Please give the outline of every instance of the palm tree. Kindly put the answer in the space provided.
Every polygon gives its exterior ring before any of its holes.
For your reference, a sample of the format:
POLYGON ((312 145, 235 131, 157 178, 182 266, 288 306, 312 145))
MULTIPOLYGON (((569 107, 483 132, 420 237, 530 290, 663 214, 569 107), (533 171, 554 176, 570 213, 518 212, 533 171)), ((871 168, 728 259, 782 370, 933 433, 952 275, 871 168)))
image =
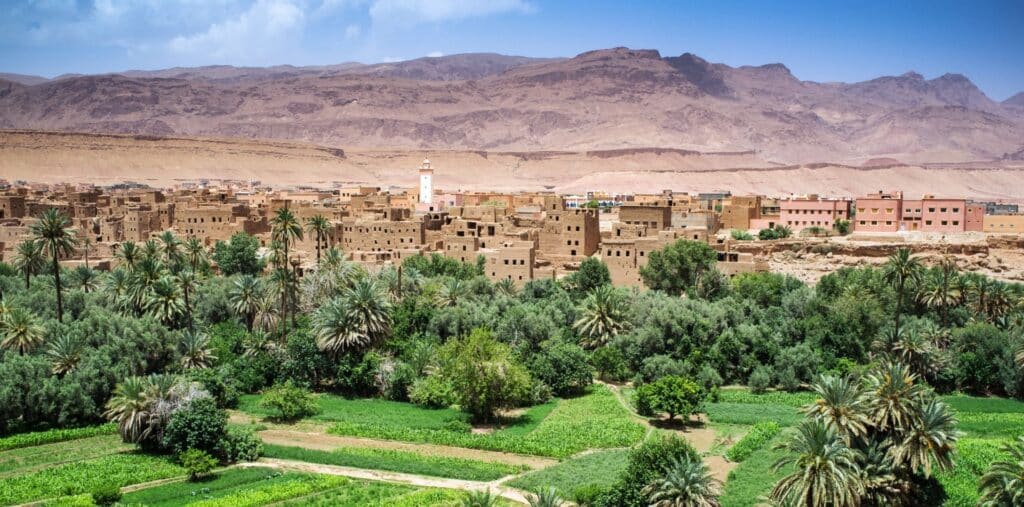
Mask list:
POLYGON ((184 256, 192 271, 198 272, 200 267, 206 260, 207 253, 204 244, 195 236, 188 237, 183 246, 184 250, 184 256))
POLYGON ((116 256, 127 268, 129 272, 133 271, 137 262, 142 258, 142 253, 135 242, 129 240, 122 243, 116 252, 116 256))
POLYGON ((708 469, 699 458, 687 454, 681 457, 673 458, 663 477, 646 486, 643 490, 643 494, 647 497, 651 507, 716 507, 720 505, 717 498, 721 491, 721 483, 713 477, 708 469))
POLYGON ((937 353, 934 346, 922 333, 913 330, 909 330, 900 334, 898 338, 892 346, 891 353, 897 360, 910 367, 912 371, 921 377, 928 377, 935 373, 938 369, 937 353))
POLYGON ((1024 368, 1024 343, 1021 343, 1016 350, 1014 356, 1017 364, 1020 368, 1024 368))
POLYGON ((74 370, 81 358, 81 344, 70 336, 65 334, 60 334, 51 341, 47 354, 50 358, 52 362, 52 372, 57 375, 61 376, 71 372, 74 370))
POLYGON ((103 293, 107 301, 119 310, 123 312, 131 307, 131 296, 130 298, 132 278, 125 269, 118 267, 113 270, 106 276, 103 286, 103 293))
POLYGON ((324 243, 328 238, 331 227, 330 222, 323 216, 319 214, 307 219, 306 229, 311 235, 315 237, 316 245, 315 243, 317 264, 319 265, 321 260, 321 249, 324 243))
POLYGON ((33 241, 38 242, 41 246, 51 257, 55 284, 58 321, 62 321, 63 313, 62 286, 61 288, 59 259, 62 255, 68 256, 73 254, 77 242, 70 226, 70 219, 55 208, 49 208, 39 217, 38 221, 29 226, 33 237, 33 241))
MULTIPOLYGON (((283 250, 283 261, 279 267, 287 272, 290 259, 289 254, 289 250, 292 243, 297 240, 302 240, 303 236, 303 230, 298 218, 286 207, 278 209, 274 217, 271 221, 272 232, 272 239, 281 243, 283 250)), ((285 305, 289 304, 292 300, 291 284, 284 284, 284 297, 281 302, 285 311, 282 312, 284 321, 287 321, 287 311, 285 305)))
POLYGON ((210 347, 210 341, 209 336, 204 333, 188 330, 183 332, 180 344, 181 352, 181 366, 185 369, 200 369, 207 368, 217 359, 210 347))
POLYGON ((280 305, 279 314, 280 312, 280 320, 279 324, 283 327, 279 331, 282 336, 287 333, 288 307, 290 290, 294 282, 292 272, 286 268, 281 267, 273 270, 270 275, 269 279, 272 285, 277 291, 277 300, 280 305))
POLYGON ((42 245, 31 239, 27 239, 18 245, 17 250, 17 256, 15 259, 15 267, 25 276, 25 285, 26 289, 30 289, 30 277, 41 272, 45 266, 45 260, 42 248, 42 245))
POLYGON ((897 298, 895 316, 895 329, 900 330, 900 320, 903 308, 903 304, 908 286, 918 283, 921 277, 922 267, 918 259, 912 256, 910 250, 906 248, 900 248, 889 259, 883 267, 883 276, 886 282, 893 286, 896 291, 897 298))
POLYGON ((461 279, 453 278, 449 278, 439 287, 437 292, 434 297, 434 304, 440 308, 456 306, 461 299, 466 296, 469 290, 465 283, 461 279))
POLYGON ((173 323, 185 312, 184 304, 178 286, 173 278, 169 276, 162 276, 152 286, 144 301, 144 310, 168 326, 173 323))
POLYGON ((0 321, 0 348, 8 350, 16 350, 22 355, 29 353, 45 341, 45 331, 33 314, 17 307, 13 307, 5 310, 0 321))
POLYGON ((556 488, 551 487, 537 493, 536 495, 531 495, 527 497, 529 507, 561 507, 564 503, 563 499, 558 494, 556 488))
POLYGON ((462 507, 495 507, 498 503, 498 497, 492 494, 489 489, 484 491, 468 491, 462 501, 462 507))
POLYGON ((267 332, 275 328, 278 320, 277 306, 274 294, 270 291, 264 290, 257 300, 257 308, 254 321, 254 326, 262 331, 267 332))
POLYGON ((94 291, 100 288, 100 277, 96 271, 86 266, 78 266, 73 273, 73 283, 84 292, 87 293, 94 291))
POLYGON ((909 367, 897 362, 887 361, 865 377, 869 412, 872 414, 872 422, 881 431, 899 431, 909 427, 913 422, 923 397, 927 392, 926 387, 918 381, 917 375, 911 372, 909 367))
POLYGON ((106 406, 105 417, 117 423, 120 435, 125 443, 137 443, 145 438, 149 425, 151 402, 149 393, 152 383, 143 377, 133 376, 127 378, 116 386, 114 391, 106 406))
POLYGON ((496 282, 494 286, 496 293, 503 295, 507 297, 514 297, 518 294, 518 289, 512 279, 504 278, 496 282))
POLYGON ((921 408, 920 413, 906 433, 905 438, 893 449, 893 457, 897 466, 907 465, 913 470, 923 470, 925 477, 930 477, 933 466, 942 471, 953 469, 952 459, 959 433, 956 429, 957 419, 946 404, 936 399, 932 399, 921 408))
POLYGON ((796 471, 780 480, 770 493, 770 499, 780 504, 798 506, 813 506, 850 507, 859 506, 865 491, 860 479, 861 471, 857 461, 858 453, 846 445, 837 432, 820 420, 806 420, 797 427, 797 433, 792 440, 779 444, 775 448, 787 451, 787 455, 779 459, 772 467, 776 471, 792 463, 796 466, 796 471))
POLYGON ((984 312, 990 322, 997 322, 1003 317, 1012 311, 1014 305, 1011 291, 1008 285, 1004 283, 996 282, 991 286, 987 299, 987 303, 984 312))
POLYGON ((876 506, 889 505, 906 505, 903 501, 910 489, 910 485, 902 473, 898 475, 889 446, 872 440, 860 455, 859 465, 861 470, 860 480, 864 487, 863 504, 876 506))
POLYGON ((181 250, 181 243, 171 230, 165 230, 159 237, 162 256, 165 263, 170 266, 177 265, 181 260, 182 255, 181 250))
POLYGON ((980 480, 979 487, 981 495, 979 505, 983 507, 1010 507, 1024 505, 1024 436, 1018 436, 1015 442, 1004 444, 1003 450, 1010 458, 993 462, 980 480))
POLYGON ((93 241, 88 235, 82 241, 82 247, 85 267, 89 268, 89 255, 93 241))
POLYGON ((323 264, 325 267, 332 268, 341 264, 344 260, 344 255, 341 250, 332 246, 328 248, 324 253, 323 264))
POLYGON ((232 305, 232 309, 239 315, 244 317, 247 329, 251 334, 253 327, 257 311, 259 307, 259 301, 264 289, 259 279, 251 275, 244 275, 235 280, 234 284, 229 293, 229 299, 232 305))
POLYGON ((373 280, 364 278, 355 282, 352 287, 345 289, 342 295, 320 308, 313 316, 313 327, 318 339, 318 344, 321 349, 333 353, 347 349, 369 346, 385 338, 390 331, 390 303, 373 280))
POLYGON ((939 308, 942 326, 946 327, 948 323, 948 310, 956 301, 957 297, 954 283, 958 276, 956 263, 954 258, 947 253, 938 264, 938 272, 930 278, 929 282, 921 296, 921 300, 930 308, 939 308))
POLYGON ((813 403, 803 409, 809 415, 823 420, 828 426, 836 431, 849 445, 853 439, 866 435, 870 424, 870 419, 867 413, 867 405, 863 391, 858 383, 853 381, 848 377, 837 377, 829 375, 824 375, 816 382, 811 384, 811 388, 820 397, 813 403))
POLYGON ((190 269, 186 269, 179 272, 175 278, 182 291, 185 313, 189 328, 191 328, 193 324, 190 296, 199 287, 199 279, 196 272, 190 269))
POLYGON ((584 302, 580 312, 580 316, 572 326, 583 339, 583 345, 592 348, 597 348, 606 344, 625 329, 627 320, 624 309, 625 303, 624 299, 619 291, 611 286, 605 285, 594 289, 584 302))
POLYGON ((162 246, 154 239, 149 239, 143 243, 142 250, 142 257, 159 261, 162 256, 162 246))

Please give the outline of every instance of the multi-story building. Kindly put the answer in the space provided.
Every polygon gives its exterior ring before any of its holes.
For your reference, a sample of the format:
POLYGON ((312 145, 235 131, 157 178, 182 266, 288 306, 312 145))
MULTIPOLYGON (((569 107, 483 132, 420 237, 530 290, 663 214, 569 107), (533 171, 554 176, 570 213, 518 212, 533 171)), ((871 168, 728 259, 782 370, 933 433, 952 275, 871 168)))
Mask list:
POLYGON ((827 230, 832 229, 838 220, 849 220, 851 204, 849 200, 820 199, 818 196, 812 195, 804 198, 781 200, 779 204, 780 211, 779 224, 789 227, 796 234, 808 227, 819 227, 827 230))
POLYGON ((953 233, 975 231, 982 231, 984 227, 984 205, 967 201, 961 198, 938 198, 932 195, 926 195, 920 200, 904 199, 902 192, 879 193, 856 199, 855 230, 870 232, 912 232, 953 233))

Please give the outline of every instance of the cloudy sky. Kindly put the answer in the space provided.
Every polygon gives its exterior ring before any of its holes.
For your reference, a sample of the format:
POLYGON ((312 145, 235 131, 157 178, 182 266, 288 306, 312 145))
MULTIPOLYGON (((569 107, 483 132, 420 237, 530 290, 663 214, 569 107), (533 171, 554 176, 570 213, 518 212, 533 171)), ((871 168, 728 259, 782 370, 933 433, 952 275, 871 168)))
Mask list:
POLYGON ((216 64, 264 66, 278 64, 309 65, 357 61, 368 63, 469 52, 493 52, 532 56, 571 56, 590 49, 618 46, 659 49, 664 56, 692 52, 709 60, 737 65, 783 62, 801 79, 824 81, 855 81, 914 70, 930 78, 949 72, 964 73, 994 99, 1001 100, 1024 89, 1024 0, 796 0, 792 1, 712 0, 705 1, 513 0, 1 0, 0 5, 0 71, 52 77, 64 73, 95 73, 216 64))

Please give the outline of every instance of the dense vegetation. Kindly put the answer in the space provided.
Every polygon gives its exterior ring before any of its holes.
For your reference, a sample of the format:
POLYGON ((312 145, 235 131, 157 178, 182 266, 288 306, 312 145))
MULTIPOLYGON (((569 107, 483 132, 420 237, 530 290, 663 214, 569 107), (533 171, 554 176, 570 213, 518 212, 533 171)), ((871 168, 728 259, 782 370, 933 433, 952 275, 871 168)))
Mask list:
MULTIPOLYGON (((310 416, 331 422, 334 433, 565 457, 589 447, 626 447, 641 441, 643 428, 625 419, 601 416, 622 411, 611 392, 592 379, 634 381, 643 412, 679 417, 704 409, 712 420, 750 425, 771 416, 771 410, 742 410, 746 401, 718 389, 725 384, 749 384, 753 392, 817 390, 799 405, 821 398, 822 383, 842 381, 860 390, 882 368, 901 368, 920 392, 906 417, 918 422, 929 417, 935 393, 955 392, 1024 398, 1024 288, 959 271, 950 258, 928 268, 904 250, 880 268, 843 268, 810 287, 793 278, 769 273, 744 274, 730 280, 715 270, 715 254, 708 245, 682 240, 652 254, 641 274, 651 291, 612 288, 606 266, 592 258, 565 280, 536 280, 519 289, 511 281, 489 282, 479 264, 465 264, 436 255, 409 258, 401 265, 370 273, 332 248, 317 248, 317 268, 300 273, 290 250, 304 234, 318 235, 319 222, 301 223, 285 208, 273 218, 274 242, 265 250, 243 233, 208 250, 197 240, 167 233, 144 243, 125 242, 117 248, 118 267, 106 274, 87 268, 57 269, 55 259, 73 252, 75 242, 66 218, 47 212, 12 265, 0 265, 0 438, 48 441, 11 435, 116 422, 122 439, 149 452, 181 454, 193 449, 224 463, 254 458, 261 450, 251 434, 228 429, 224 408, 237 407, 287 420, 310 416), (442 415, 428 426, 390 425, 384 420, 331 419, 330 395, 418 405, 442 415), (541 419, 523 425, 518 409, 543 410, 541 419), (471 423, 497 426, 492 434, 470 433, 471 423), (548 402, 555 397, 565 399, 554 411, 548 402)), ((748 455, 783 437, 842 440, 851 450, 867 455, 869 442, 852 442, 876 431, 879 445, 893 445, 894 428, 913 434, 917 425, 874 420, 862 423, 872 431, 806 428, 799 414, 784 407, 777 413, 779 426, 800 426, 789 433, 762 427, 743 444, 748 455)), ((699 460, 679 454, 662 467, 682 477, 702 478, 699 460)), ((931 475, 919 459, 898 479, 904 492, 931 475)), ((654 487, 615 494, 652 498, 660 488, 654 487)), ((986 422, 960 418, 959 427, 986 422)))

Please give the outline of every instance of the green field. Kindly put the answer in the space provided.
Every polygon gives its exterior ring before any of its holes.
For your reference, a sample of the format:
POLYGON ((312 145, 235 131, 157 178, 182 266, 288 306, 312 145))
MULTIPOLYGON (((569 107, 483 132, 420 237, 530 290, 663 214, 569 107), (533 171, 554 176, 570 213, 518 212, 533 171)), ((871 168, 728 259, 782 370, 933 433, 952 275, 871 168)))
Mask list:
POLYGON ((523 490, 536 492, 554 487, 562 498, 572 499, 575 491, 581 487, 594 486, 607 487, 612 485, 627 465, 628 449, 612 449, 610 450, 598 451, 565 461, 557 465, 527 474, 510 482, 509 485, 523 490))
MULTIPOLYGON (((442 429, 447 422, 453 420, 468 421, 468 414, 452 409, 430 409, 411 404, 378 399, 351 399, 333 395, 317 395, 320 412, 308 419, 327 422, 345 422, 357 424, 377 424, 426 429, 442 429)), ((237 410, 262 418, 270 417, 274 412, 258 405, 262 395, 243 395, 237 410)))
POLYGON ((340 448, 329 451, 323 451, 294 447, 271 445, 264 445, 264 457, 286 459, 322 464, 389 471, 468 480, 489 481, 521 472, 524 468, 501 464, 449 457, 428 456, 413 452, 376 449, 340 448))

